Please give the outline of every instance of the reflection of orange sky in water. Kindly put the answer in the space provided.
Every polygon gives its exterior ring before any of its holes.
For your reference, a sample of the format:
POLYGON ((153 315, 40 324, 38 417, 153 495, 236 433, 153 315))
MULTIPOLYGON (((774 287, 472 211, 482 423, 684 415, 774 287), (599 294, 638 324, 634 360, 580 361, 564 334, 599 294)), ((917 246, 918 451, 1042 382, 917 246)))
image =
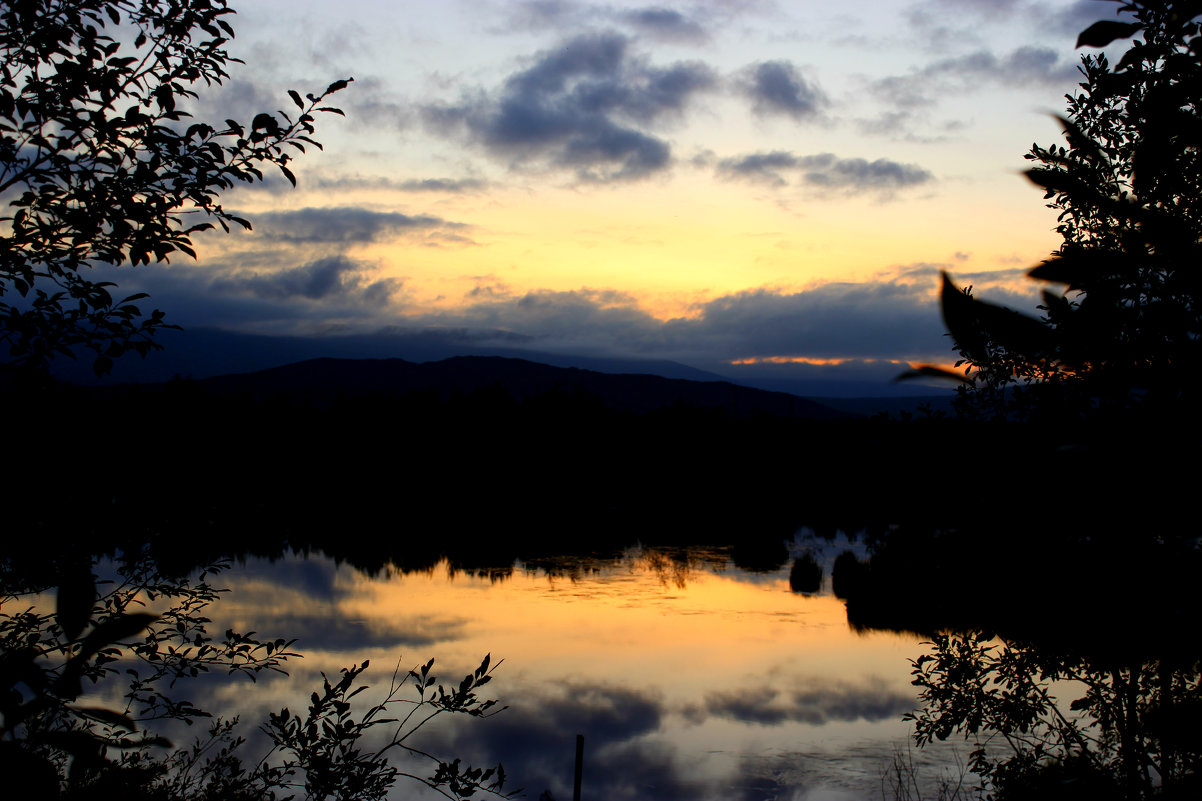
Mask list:
MULTIPOLYGON (((450 579, 445 564, 430 572, 374 578, 340 567, 336 580, 342 596, 333 605, 276 587, 254 587, 233 581, 226 611, 242 619, 239 624, 265 632, 276 630, 269 619, 275 615, 328 615, 357 623, 380 636, 394 631, 399 643, 418 633, 434 642, 404 649, 404 665, 436 656, 445 676, 470 669, 486 652, 506 661, 498 676, 495 693, 512 680, 540 681, 565 677, 612 682, 633 675, 678 699, 697 698, 716 687, 736 687, 747 675, 787 666, 789 674, 856 682, 884 679, 900 690, 909 686, 905 659, 919 651, 913 639, 882 633, 863 635, 849 630, 843 603, 830 595, 807 597, 791 593, 783 576, 738 581, 739 571, 715 573, 700 569, 689 571, 683 583, 657 569, 644 557, 569 579, 516 570, 509 578, 496 582, 459 573, 450 579), (254 598, 250 607, 239 604, 240 596, 254 598)), ((363 659, 364 652, 322 652, 306 645, 303 632, 281 632, 299 637, 306 669, 363 659)), ((370 654, 383 665, 393 663, 402 648, 387 654, 370 654)))
MULTIPOLYGON (((219 688, 211 707, 256 719, 283 706, 301 707, 323 671, 335 676, 339 668, 371 658, 368 698, 382 694, 397 660, 405 670, 433 658, 440 683, 454 685, 488 653, 502 664, 482 694, 512 708, 500 715, 527 721, 565 721, 599 715, 634 728, 585 733, 591 748, 633 746, 667 750, 674 773, 712 789, 698 797, 725 798, 753 759, 764 763, 758 771, 789 788, 821 786, 856 788, 848 799, 875 790, 895 748, 905 748, 909 727, 900 717, 915 706, 908 661, 924 651, 915 637, 883 633, 859 634, 849 628, 843 603, 827 593, 808 597, 789 592, 786 571, 756 576, 730 567, 723 554, 694 552, 687 567, 658 553, 632 552, 618 562, 599 560, 573 569, 573 577, 516 569, 500 580, 449 571, 445 563, 428 572, 367 577, 351 567, 317 559, 319 579, 297 577, 308 569, 298 557, 285 560, 292 566, 257 563, 224 576, 231 591, 214 610, 215 625, 299 638, 296 647, 305 657, 287 665, 292 677, 260 684, 252 695, 238 682, 219 688), (326 589, 319 595, 306 595, 305 584, 326 589)), ((438 731, 471 732, 486 722, 446 720, 438 731)), ((573 731, 564 732, 564 758, 569 759, 573 731)))

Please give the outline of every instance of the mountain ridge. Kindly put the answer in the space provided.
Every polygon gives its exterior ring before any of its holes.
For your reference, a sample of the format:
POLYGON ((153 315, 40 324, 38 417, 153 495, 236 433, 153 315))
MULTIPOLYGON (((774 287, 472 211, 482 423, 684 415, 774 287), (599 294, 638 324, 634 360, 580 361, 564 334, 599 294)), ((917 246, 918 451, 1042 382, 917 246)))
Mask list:
POLYGON ((757 414, 806 419, 844 419, 855 416, 794 395, 748 387, 724 380, 702 381, 666 377, 648 373, 607 373, 575 367, 558 367, 525 359, 496 356, 457 356, 431 362, 413 362, 400 358, 366 359, 316 358, 265 369, 199 379, 195 382, 209 391, 223 395, 247 395, 259 399, 280 396, 325 406, 342 397, 372 394, 395 395, 436 392, 444 401, 456 393, 466 395, 500 388, 514 401, 521 402, 553 395, 578 395, 598 399, 607 408, 641 415, 678 406, 726 412, 738 418, 757 414))

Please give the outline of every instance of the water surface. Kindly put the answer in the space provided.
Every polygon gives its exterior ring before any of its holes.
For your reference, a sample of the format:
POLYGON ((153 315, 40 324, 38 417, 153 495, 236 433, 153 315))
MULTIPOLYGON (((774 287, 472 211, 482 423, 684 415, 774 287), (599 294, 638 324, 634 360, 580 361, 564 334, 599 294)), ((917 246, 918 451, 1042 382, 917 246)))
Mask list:
MULTIPOLYGON (((340 667, 370 659, 368 701, 382 696, 397 665, 405 671, 434 657, 437 675, 455 684, 487 654, 502 662, 486 690, 509 708, 489 719, 439 719, 422 732, 422 748, 482 765, 503 762, 514 786, 523 786, 531 799, 548 789, 559 801, 570 798, 575 734, 585 735, 585 799, 656 798, 839 799, 882 798, 882 777, 897 750, 906 750, 909 729, 901 717, 916 706, 908 661, 923 652, 917 637, 886 632, 856 633, 847 624, 844 606, 828 590, 808 596, 789 591, 787 570, 756 574, 732 566, 723 549, 658 550, 634 549, 617 558, 555 560, 467 574, 443 563, 429 572, 369 576, 323 558, 292 557, 237 566, 222 577, 232 591, 212 612, 218 625, 295 638, 304 658, 291 664, 289 677, 265 682, 252 694, 240 683, 213 685, 208 709, 239 712, 245 720, 259 719, 286 704, 299 709, 323 671, 334 676, 340 667)), ((915 754, 925 779, 935 781, 950 756, 945 750, 915 754)), ((416 784, 401 783, 396 797, 435 797, 416 784)))

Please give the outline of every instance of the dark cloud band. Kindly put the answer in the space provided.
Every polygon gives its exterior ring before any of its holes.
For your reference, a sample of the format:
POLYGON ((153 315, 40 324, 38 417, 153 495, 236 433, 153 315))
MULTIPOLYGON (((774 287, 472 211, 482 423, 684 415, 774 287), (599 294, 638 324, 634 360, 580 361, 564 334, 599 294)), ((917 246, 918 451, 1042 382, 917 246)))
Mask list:
POLYGON ((742 178, 781 187, 795 183, 851 192, 891 191, 930 183, 935 178, 929 171, 914 164, 905 164, 881 158, 871 161, 861 158, 844 159, 828 153, 801 156, 785 151, 772 151, 724 159, 718 162, 717 168, 719 175, 729 178, 742 178))

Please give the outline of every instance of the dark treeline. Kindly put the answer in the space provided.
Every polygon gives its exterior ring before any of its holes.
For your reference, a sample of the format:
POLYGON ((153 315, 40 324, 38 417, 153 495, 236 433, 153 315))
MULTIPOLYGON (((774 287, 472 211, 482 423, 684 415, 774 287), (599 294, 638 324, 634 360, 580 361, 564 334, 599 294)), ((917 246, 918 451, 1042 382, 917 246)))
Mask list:
POLYGON ((499 382, 467 391, 358 389, 314 398, 295 392, 253 393, 201 382, 177 382, 103 392, 53 384, 5 393, 10 419, 26 421, 9 436, 7 517, 38 552, 49 542, 75 540, 108 544, 146 540, 177 554, 184 567, 226 555, 279 553, 284 547, 319 550, 372 571, 388 565, 423 570, 444 557, 464 567, 496 567, 539 555, 612 550, 637 543, 735 543, 737 560, 749 566, 778 566, 786 557, 782 542, 804 524, 821 532, 913 526, 935 529, 984 530, 1014 544, 1058 536, 1074 540, 1125 526, 1131 538, 1152 537, 1167 529, 1188 490, 1188 476, 1154 454, 1144 439, 1126 439, 1116 429, 1066 431, 931 418, 810 419, 674 402, 645 412, 621 408, 578 386, 516 396, 499 382))

